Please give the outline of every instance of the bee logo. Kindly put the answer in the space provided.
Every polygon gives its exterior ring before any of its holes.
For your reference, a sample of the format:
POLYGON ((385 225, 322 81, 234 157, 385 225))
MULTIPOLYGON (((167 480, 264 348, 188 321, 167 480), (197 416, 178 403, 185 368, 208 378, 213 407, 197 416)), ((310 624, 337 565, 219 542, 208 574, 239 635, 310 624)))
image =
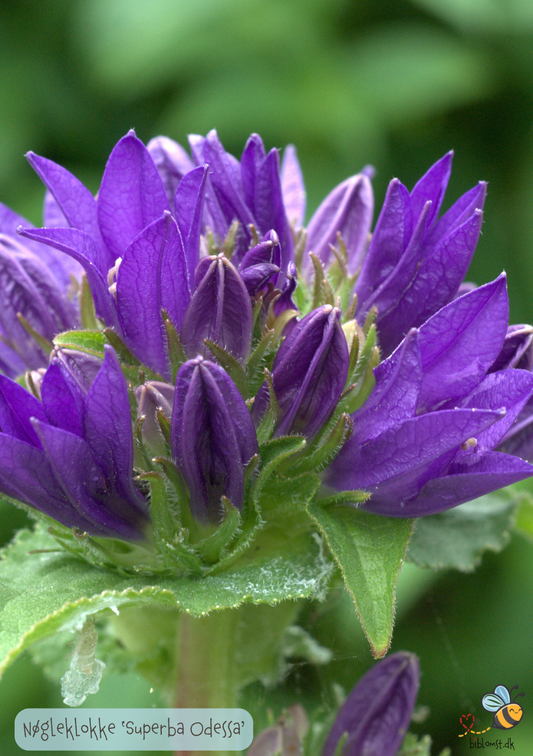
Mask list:
MULTIPOLYGON (((491 712, 495 712, 493 720, 493 727, 501 729, 509 729, 515 727, 520 721, 523 715, 523 711, 521 706, 515 702, 518 697, 526 695, 519 692, 511 702, 510 692, 504 685, 498 685, 493 692, 483 696, 482 703, 484 709, 491 712)), ((514 685, 511 689, 511 691, 520 686, 514 685)))

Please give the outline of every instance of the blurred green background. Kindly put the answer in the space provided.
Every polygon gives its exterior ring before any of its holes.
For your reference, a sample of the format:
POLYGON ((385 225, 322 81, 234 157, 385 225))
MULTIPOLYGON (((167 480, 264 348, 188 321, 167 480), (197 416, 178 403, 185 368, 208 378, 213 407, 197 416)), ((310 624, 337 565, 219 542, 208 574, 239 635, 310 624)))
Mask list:
MULTIPOLYGON (((108 155, 116 141, 133 126, 143 142, 162 132, 184 144, 188 132, 205 133, 216 126, 226 148, 239 155, 250 132, 259 131, 268 147, 296 144, 308 186, 308 215, 334 185, 369 162, 378 169, 374 183, 378 207, 390 179, 396 175, 410 188, 430 165, 452 147, 456 156, 446 206, 482 178, 490 182, 483 232, 469 278, 481 284, 508 270, 512 322, 533 321, 533 238, 533 0, 68 0, 4 0, 0 5, 0 200, 38 224, 44 191, 22 156, 30 149, 64 164, 96 191, 108 155)), ((486 726, 490 716, 480 708, 480 697, 498 683, 526 690, 524 721, 513 733, 517 754, 533 754, 533 646, 531 642, 533 549, 518 535, 504 553, 486 556, 479 572, 466 576, 456 573, 434 576, 411 567, 401 576, 397 627, 392 648, 418 652, 422 662, 423 677, 419 703, 431 706, 430 718, 418 728, 435 736, 434 752, 448 744, 455 755, 466 753, 468 743, 458 739, 460 714, 471 712, 486 726)), ((293 669, 276 701, 305 697, 315 685, 327 702, 332 678, 349 688, 372 661, 352 615, 342 598, 331 621, 319 612, 312 623, 325 644, 334 645, 337 660, 319 676, 304 665, 293 669)), ((57 687, 48 682, 27 657, 11 668, 0 686, 1 754, 19 753, 12 736, 13 717, 24 706, 61 705, 57 687)), ((153 700, 148 684, 131 675, 126 678, 109 676, 88 706, 145 706, 153 700)), ((4 539, 23 522, 22 514, 3 508, 1 526, 4 539)), ((268 705, 263 692, 256 688, 258 707, 268 705)))

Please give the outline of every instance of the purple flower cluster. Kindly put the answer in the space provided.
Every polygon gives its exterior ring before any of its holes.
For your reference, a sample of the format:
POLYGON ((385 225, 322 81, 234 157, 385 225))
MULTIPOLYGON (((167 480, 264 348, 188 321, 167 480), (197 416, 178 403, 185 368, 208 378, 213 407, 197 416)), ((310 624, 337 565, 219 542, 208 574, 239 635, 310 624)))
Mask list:
POLYGON ((28 159, 47 187, 44 228, 36 229, 4 207, 0 221, 0 265, 2 271, 0 365, 7 377, 0 377, 0 489, 7 495, 87 533, 133 539, 142 537, 149 519, 145 485, 133 476, 153 471, 152 458, 165 458, 186 489, 191 512, 198 522, 219 522, 227 502, 240 511, 246 504, 246 470, 261 466, 261 443, 291 435, 304 437, 311 454, 326 486, 339 491, 360 489, 372 494, 364 506, 370 512, 395 517, 416 517, 441 511, 533 474, 522 453, 528 444, 533 389, 531 328, 509 325, 505 276, 479 288, 462 285, 480 234, 485 183, 471 189, 438 219, 451 168, 451 152, 435 164, 410 192, 394 178, 372 234, 372 171, 368 168, 334 188, 304 229, 305 191, 294 147, 286 149, 281 165, 277 150, 266 151, 258 135, 250 136, 240 161, 225 151, 215 132, 190 138, 191 158, 181 146, 161 136, 145 147, 132 131, 111 152, 97 198, 63 167, 30 152, 28 159), (46 349, 58 332, 80 328, 80 311, 68 291, 69 280, 91 289, 97 326, 110 342, 100 357, 54 349, 48 368, 46 349), (10 379, 28 369, 31 393, 10 379))

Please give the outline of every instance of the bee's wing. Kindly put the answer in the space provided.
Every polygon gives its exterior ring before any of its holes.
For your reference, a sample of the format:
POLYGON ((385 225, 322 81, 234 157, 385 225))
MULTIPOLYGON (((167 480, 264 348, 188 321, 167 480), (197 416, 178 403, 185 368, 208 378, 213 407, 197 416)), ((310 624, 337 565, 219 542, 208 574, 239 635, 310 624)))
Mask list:
POLYGON ((499 695, 493 694, 485 694, 482 699, 482 705, 485 710, 490 711, 496 711, 502 707, 505 703, 499 695))
POLYGON ((510 695, 509 691, 504 685, 499 685, 495 688, 494 693, 495 695, 500 697, 503 701, 506 704, 510 702, 510 695))

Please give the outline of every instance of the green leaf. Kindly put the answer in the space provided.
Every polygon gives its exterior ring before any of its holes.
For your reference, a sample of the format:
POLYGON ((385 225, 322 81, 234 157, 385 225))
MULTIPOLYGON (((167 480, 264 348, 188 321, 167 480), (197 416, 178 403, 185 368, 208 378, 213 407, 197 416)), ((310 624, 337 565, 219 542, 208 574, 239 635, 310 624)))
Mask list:
POLYGON ((416 522, 413 538, 409 546, 407 558, 419 566, 435 569, 453 568, 465 572, 472 572, 481 561, 481 555, 486 550, 498 552, 506 545, 509 539, 509 532, 513 524, 516 501, 503 491, 496 494, 491 494, 438 514, 420 518, 416 522))
POLYGON ((27 530, 20 531, 13 543, 4 550, 0 568, 0 607, 2 622, 0 629, 0 672, 23 651, 35 642, 61 631, 74 630, 88 616, 101 612, 110 613, 126 607, 146 607, 156 609, 178 609, 193 616, 204 616, 215 610, 237 607, 244 603, 263 604, 276 604, 283 600, 315 597, 323 592, 331 574, 331 566, 309 533, 292 539, 288 532, 283 539, 283 551, 274 552, 265 546, 254 560, 244 559, 231 569, 219 574, 202 577, 156 578, 123 576, 88 564, 65 552, 57 552, 57 544, 44 528, 38 526, 34 532, 27 530))
POLYGON ((393 628, 396 585, 412 530, 413 520, 387 518, 374 515, 346 506, 323 506, 318 502, 308 505, 308 511, 324 535, 343 575, 346 587, 353 599, 358 616, 375 658, 380 658, 385 655, 389 647, 393 628))

